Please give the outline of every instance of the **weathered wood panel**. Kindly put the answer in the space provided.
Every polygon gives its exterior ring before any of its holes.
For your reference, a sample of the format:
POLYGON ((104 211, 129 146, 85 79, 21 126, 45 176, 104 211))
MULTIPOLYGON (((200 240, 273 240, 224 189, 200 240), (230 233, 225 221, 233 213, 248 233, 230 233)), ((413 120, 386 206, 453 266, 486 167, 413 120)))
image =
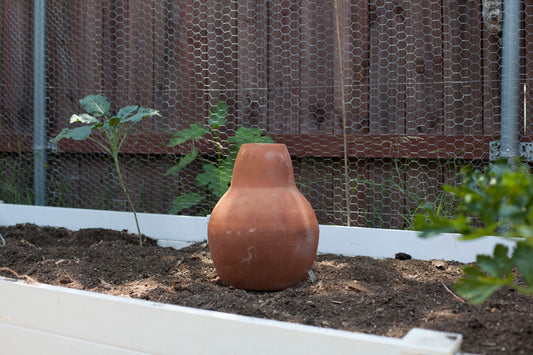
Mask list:
POLYGON ((238 16, 237 5, 236 1, 226 0, 209 0, 208 5, 206 22, 207 36, 207 70, 206 74, 207 82, 206 102, 210 108, 218 102, 222 101, 226 102, 228 109, 227 123, 224 128, 232 132, 237 128, 235 122, 235 104, 237 84, 237 74, 238 64, 237 55, 238 51, 237 47, 238 41, 236 36, 238 32, 237 27, 238 16))
POLYGON ((370 102, 369 106, 370 114, 370 134, 406 134, 406 81, 407 69, 405 33, 405 17, 402 7, 391 1, 379 0, 369 0, 370 64, 369 71, 370 77, 370 102))
MULTIPOLYGON (((33 40, 33 7, 31 1, 1 1, 0 6, 0 44, 3 48, 0 52, 0 130, 5 138, 10 139, 16 134, 27 134, 33 132, 33 40)), ((18 148, 16 139, 10 143, 12 151, 16 152, 18 148)))
POLYGON ((481 34, 484 37, 482 38, 483 74, 482 78, 483 84, 483 133, 487 135, 499 135, 500 129, 501 95, 500 91, 501 83, 501 33, 490 33, 484 28, 481 34))
POLYGON ((236 62, 237 68, 235 81, 237 89, 235 101, 235 122, 238 126, 268 128, 267 110, 268 106, 267 84, 268 50, 268 1, 264 0, 249 1, 245 0, 239 0, 237 11, 237 51, 238 58, 236 62))
POLYGON ((300 113, 299 107, 300 103, 300 62, 301 58, 300 41, 301 10, 299 0, 271 0, 269 10, 269 23, 268 27, 269 39, 268 80, 268 109, 269 133, 278 132, 299 133, 300 113))
MULTIPOLYGON (((499 35, 488 34, 481 19, 481 2, 473 0, 433 1, 338 0, 338 34, 333 0, 260 0, 248 1, 186 0, 178 1, 104 0, 93 2, 82 0, 49 0, 48 61, 50 136, 65 126, 71 113, 79 111, 78 98, 102 90, 116 107, 133 103, 160 109, 163 117, 147 121, 137 129, 124 146, 127 175, 133 179, 133 189, 149 181, 156 181, 150 192, 133 191, 136 202, 147 198, 149 209, 157 209, 159 200, 167 211, 174 194, 164 190, 163 184, 176 185, 176 190, 192 187, 199 166, 175 177, 161 178, 170 161, 187 152, 183 147, 167 147, 170 134, 193 123, 204 123, 210 106, 222 99, 229 105, 229 132, 221 132, 224 139, 240 126, 259 126, 278 142, 287 144, 294 159, 297 181, 311 201, 323 223, 343 224, 346 220, 346 179, 349 186, 350 221, 355 224, 400 228, 425 195, 437 195, 438 182, 452 180, 462 162, 488 158, 489 142, 498 139, 500 106, 499 90, 501 57, 499 35), (344 172, 344 137, 350 162, 347 179, 344 172), (342 113, 342 86, 347 120, 345 128, 342 113)), ((31 151, 31 73, 32 2, 1 2, 1 23, 0 40, 11 43, 0 54, 0 128, 11 135, 0 143, 0 151, 16 151, 20 139, 22 151, 31 151)), ((59 180, 71 170, 83 175, 70 180, 77 184, 72 194, 77 201, 95 207, 106 193, 101 182, 112 181, 108 165, 96 145, 70 141, 59 143, 59 151, 71 157, 82 154, 50 175, 59 180)), ((523 3, 522 82, 527 84, 526 112, 533 110, 530 54, 533 50, 533 7, 523 3)), ((532 141, 533 123, 521 120, 521 141, 532 141)), ((123 197, 113 189, 112 207, 123 208, 123 197)), ((57 198, 61 191, 61 182, 53 186, 57 198)), ((211 154, 207 146, 198 146, 204 155, 211 154)))
POLYGON ((336 86, 340 87, 340 82, 336 85, 339 79, 335 62, 337 58, 335 21, 333 9, 333 1, 317 0, 303 0, 300 7, 301 29, 301 39, 299 43, 301 52, 300 71, 300 85, 301 89, 299 100, 300 113, 299 118, 299 134, 333 134, 336 126, 340 127, 342 123, 340 119, 340 111, 336 109, 335 94, 336 86))
MULTIPOLYGON (((340 2, 340 14, 345 14, 339 17, 340 22, 339 27, 345 29, 340 38, 345 40, 341 40, 343 57, 341 62, 344 66, 346 88, 345 93, 345 107, 347 116, 346 129, 346 134, 367 134, 369 131, 369 120, 370 114, 369 93, 370 79, 369 74, 370 56, 369 29, 370 18, 368 0, 347 0, 340 2)), ((341 133, 343 128, 337 124, 336 129, 337 134, 341 133)))
POLYGON ((48 2, 47 45, 47 80, 49 100, 48 105, 49 136, 52 137, 58 134, 62 128, 68 126, 70 115, 81 112, 78 100, 87 95, 99 93, 102 89, 102 56, 103 52, 102 43, 103 37, 102 2, 53 0, 48 2))
POLYGON ((483 109, 482 66, 483 62, 481 46, 482 42, 481 2, 473 0, 444 0, 443 5, 443 42, 444 50, 443 54, 444 76, 444 133, 448 135, 463 134, 475 134, 483 132, 483 109))
POLYGON ((306 197, 314 209, 318 219, 333 225, 333 214, 331 213, 334 209, 334 173, 329 161, 323 159, 305 158, 300 158, 295 165, 295 174, 296 184, 298 188, 306 197))
POLYGON ((188 1, 170 1, 156 7, 154 22, 155 50, 153 59, 156 72, 154 85, 157 89, 154 103, 154 107, 160 109, 162 117, 157 119, 157 132, 172 132, 176 130, 186 128, 193 122, 201 122, 207 115, 206 90, 208 86, 207 65, 207 57, 208 31, 206 23, 208 5, 201 1, 186 0, 188 1))
POLYGON ((442 30, 441 3, 429 0, 427 1, 403 2, 401 8, 394 11, 401 13, 404 18, 405 24, 406 60, 407 69, 406 76, 406 135, 432 134, 441 134, 443 130, 443 106, 442 101, 443 97, 442 44, 442 30))

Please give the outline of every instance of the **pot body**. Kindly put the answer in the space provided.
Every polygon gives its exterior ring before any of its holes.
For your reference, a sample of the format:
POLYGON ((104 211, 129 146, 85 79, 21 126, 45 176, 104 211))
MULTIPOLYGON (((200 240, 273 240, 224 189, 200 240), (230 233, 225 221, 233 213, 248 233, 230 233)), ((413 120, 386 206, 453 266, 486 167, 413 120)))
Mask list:
POLYGON ((270 144, 253 143, 241 145, 234 167, 231 186, 212 211, 208 226, 208 242, 214 264, 222 282, 226 285, 248 290, 269 291, 281 290, 294 285, 307 277, 315 258, 318 244, 319 226, 313 209, 305 198, 297 189, 295 184, 291 159, 286 146, 282 144, 270 144))

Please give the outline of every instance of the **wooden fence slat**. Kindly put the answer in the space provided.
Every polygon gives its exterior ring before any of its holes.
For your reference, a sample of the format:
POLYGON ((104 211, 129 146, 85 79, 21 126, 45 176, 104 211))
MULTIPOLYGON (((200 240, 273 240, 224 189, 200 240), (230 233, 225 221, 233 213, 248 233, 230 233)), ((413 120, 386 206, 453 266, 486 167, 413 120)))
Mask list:
POLYGON ((162 117, 156 119, 158 132, 173 133, 179 129, 187 128, 192 123, 204 121, 207 114, 206 94, 207 82, 207 45, 208 41, 207 16, 206 8, 210 4, 200 5, 198 1, 188 0, 177 2, 167 2, 164 7, 158 7, 154 23, 156 36, 155 41, 154 64, 156 68, 156 80, 154 84, 158 89, 154 107, 160 109, 162 117))
MULTIPOLYGON (((346 130, 348 134, 365 134, 369 132, 369 83, 370 44, 368 39, 369 35, 369 8, 367 0, 345 0, 342 4, 344 16, 340 17, 341 25, 345 30, 341 37, 349 39, 343 43, 343 58, 342 62, 344 66, 346 82, 345 98, 347 117, 347 125, 346 130)), ((342 127, 336 126, 336 134, 342 133, 342 127)))
POLYGON ((501 79, 501 49, 500 45, 501 41, 501 33, 497 34, 490 33, 485 29, 481 32, 483 52, 482 56, 483 72, 483 132, 487 135, 498 135, 500 131, 501 92, 500 94, 501 79))
POLYGON ((323 159, 307 158, 299 158, 295 170, 296 184, 298 188, 308 200, 315 211, 317 218, 325 223, 334 224, 333 216, 335 211, 334 186, 334 170, 329 161, 323 159))
POLYGON ((444 74, 444 100, 445 134, 449 135, 460 134, 475 134, 483 132, 483 122, 482 83, 481 18, 480 5, 478 1, 470 0, 459 2, 455 0, 444 0, 443 5, 443 12, 444 50, 443 54, 444 74))
POLYGON ((119 59, 119 53, 121 58, 125 59, 128 54, 126 51, 127 47, 127 41, 124 31, 128 25, 127 10, 126 6, 128 0, 119 0, 115 1, 107 0, 102 0, 103 5, 102 10, 102 70, 100 78, 102 89, 109 101, 118 106, 124 106, 128 100, 123 93, 129 83, 125 82, 125 78, 120 79, 127 69, 124 62, 119 59), (120 86, 121 90, 117 91, 120 86))
MULTIPOLYGON (((0 44, 3 48, 0 52, 0 131, 5 132, 9 135, 29 133, 33 133, 33 103, 31 99, 33 95, 33 48, 32 44, 33 32, 33 6, 31 1, 2 1, 0 5, 0 44)), ((13 147, 13 151, 17 151, 17 143, 13 147)))
POLYGON ((336 73, 336 33, 334 25, 334 15, 332 1, 320 0, 303 0, 300 7, 301 27, 301 36, 300 47, 301 53, 300 76, 300 83, 301 89, 299 106, 300 110, 299 125, 299 133, 304 134, 333 134, 335 126, 339 125, 339 114, 334 110, 335 104, 335 84, 338 80, 336 73))
POLYGON ((395 10, 405 17, 406 62, 407 66, 406 81, 406 131, 407 135, 431 134, 441 134, 443 130, 443 119, 442 90, 443 86, 442 65, 442 29, 441 6, 439 2, 428 0, 423 0, 416 2, 403 2, 401 7, 395 10))
POLYGON ((236 39, 237 29, 237 5, 234 1, 228 0, 215 0, 209 7, 206 22, 207 30, 207 84, 206 101, 210 107, 220 101, 225 101, 228 107, 228 113, 226 129, 232 131, 236 130, 235 121, 235 111, 234 113, 237 70, 237 60, 236 56, 238 43, 236 39))
MULTIPOLYGON (((128 69, 125 75, 127 82, 131 83, 131 92, 125 105, 135 104, 149 108, 154 101, 154 80, 155 76, 153 63, 154 47, 153 31, 154 13, 152 2, 139 0, 130 0, 130 14, 129 12, 130 24, 127 30, 129 56, 125 58, 128 63, 128 69)), ((153 129, 152 120, 147 126, 153 129)))
POLYGON ((284 132, 296 134, 299 132, 300 113, 299 109, 300 75, 300 2, 295 0, 271 0, 269 10, 269 36, 270 40, 268 44, 269 52, 268 69, 268 105, 269 133, 284 132))
POLYGON ((237 126, 268 128, 267 113, 268 100, 267 93, 268 35, 267 31, 268 19, 268 1, 264 0, 249 1, 245 0, 239 0, 237 11, 237 34, 236 38, 238 51, 236 86, 237 84, 236 103, 236 122, 237 126))
POLYGON ((367 226, 375 228, 400 228, 403 224, 403 220, 401 216, 404 213, 403 198, 400 191, 395 186, 402 185, 402 176, 401 171, 396 170, 393 160, 385 159, 378 159, 374 160, 369 160, 366 165, 366 174, 365 178, 367 186, 366 192, 366 200, 367 226))
POLYGON ((48 67, 47 82, 50 99, 48 106, 49 136, 53 137, 69 124, 69 119, 72 114, 81 112, 79 100, 87 95, 99 93, 102 88, 101 76, 102 72, 101 60, 102 56, 102 48, 101 44, 103 36, 102 2, 72 1, 50 1, 48 5, 47 44, 47 63, 48 67))
POLYGON ((107 25, 104 33, 106 46, 104 48, 104 76, 102 80, 103 86, 115 107, 121 107, 132 104, 147 105, 153 103, 153 45, 152 30, 153 13, 149 2, 134 0, 121 0, 111 2, 109 11, 105 19, 107 25), (110 70, 106 70, 105 64, 110 66, 110 70))
POLYGON ((370 134, 405 134, 405 109, 406 57, 405 28, 403 10, 392 1, 378 0, 371 0, 369 6, 370 56, 370 134))

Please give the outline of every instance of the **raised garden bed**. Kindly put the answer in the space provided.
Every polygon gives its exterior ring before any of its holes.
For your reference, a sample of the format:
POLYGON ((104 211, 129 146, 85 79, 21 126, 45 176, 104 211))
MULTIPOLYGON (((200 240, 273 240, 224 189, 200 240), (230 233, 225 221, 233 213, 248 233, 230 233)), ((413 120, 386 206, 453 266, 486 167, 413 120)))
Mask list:
POLYGON ((275 353, 395 354, 454 354, 461 341, 461 335, 438 332, 425 332, 415 328, 421 328, 463 334, 462 350, 471 353, 532 353, 533 301, 508 289, 499 291, 481 306, 472 306, 451 293, 453 282, 460 276, 462 264, 450 260, 473 261, 477 252, 490 251, 496 239, 488 238, 479 243, 455 241, 455 236, 449 235, 422 241, 412 232, 321 226, 320 254, 313 268, 318 281, 307 281, 285 291, 269 293, 241 291, 224 287, 218 279, 209 257, 208 247, 203 241, 206 237, 206 218, 148 215, 139 215, 145 234, 162 238, 139 248, 135 235, 110 230, 135 229, 131 214, 127 213, 19 206, 0 204, 0 227, 0 231, 8 243, 0 249, 4 277, 37 281, 62 287, 26 284, 22 281, 1 281, 0 307, 1 349, 23 351, 49 346, 55 349, 76 349, 76 353, 141 353, 214 353, 275 353), (393 257, 400 252, 425 260, 400 260, 393 257), (105 227, 74 232, 56 226, 67 227, 71 229, 105 227), (161 245, 188 246, 184 249, 162 248, 161 245), (46 226, 26 225, 12 226, 23 222, 46 226), (23 341, 30 333, 35 341, 23 341))

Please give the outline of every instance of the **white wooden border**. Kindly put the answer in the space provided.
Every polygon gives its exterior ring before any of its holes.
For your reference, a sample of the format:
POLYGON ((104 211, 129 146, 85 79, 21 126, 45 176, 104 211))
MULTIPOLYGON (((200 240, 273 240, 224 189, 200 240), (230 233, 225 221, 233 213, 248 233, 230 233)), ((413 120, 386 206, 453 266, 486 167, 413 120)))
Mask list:
MULTIPOLYGON (((319 253, 332 253, 350 256, 359 255, 379 258, 394 257, 396 253, 401 252, 409 254, 414 258, 427 260, 434 259, 456 260, 462 262, 474 262, 477 254, 491 254, 496 243, 502 243, 513 249, 514 242, 496 237, 487 237, 471 241, 459 241, 457 235, 444 234, 428 239, 421 239, 417 232, 411 231, 321 225, 318 249, 319 253)), ((73 230, 84 228, 107 228, 117 230, 127 230, 135 234, 136 228, 132 212, 125 212, 18 205, 0 203, 0 225, 14 225, 18 223, 31 223, 43 226, 64 227, 73 230)), ((207 240, 207 218, 156 214, 138 213, 141 232, 157 240, 160 245, 179 248, 194 242, 207 240)))
POLYGON ((413 355, 417 354, 436 355, 453 355, 459 350, 462 339, 462 335, 414 328, 401 339, 328 329, 190 308, 106 295, 47 285, 29 285, 20 281, 10 281, 0 278, 0 353, 25 355, 44 354, 64 355, 124 354, 216 354, 293 355, 298 354, 315 355, 334 354, 413 355))

